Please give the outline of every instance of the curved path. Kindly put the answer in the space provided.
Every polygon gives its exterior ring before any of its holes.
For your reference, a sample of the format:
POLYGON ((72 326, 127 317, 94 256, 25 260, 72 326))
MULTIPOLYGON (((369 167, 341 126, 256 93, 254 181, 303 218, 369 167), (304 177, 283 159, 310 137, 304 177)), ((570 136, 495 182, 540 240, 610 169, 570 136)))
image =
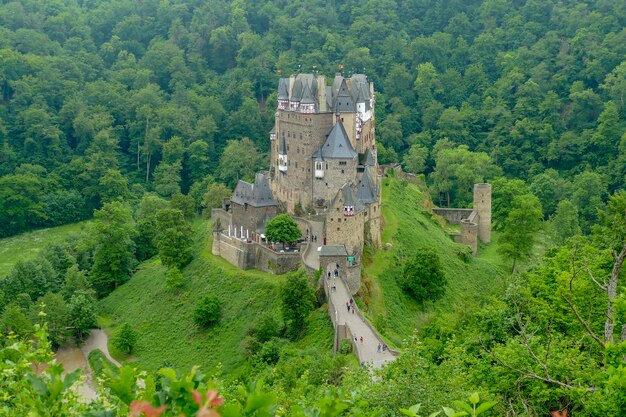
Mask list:
MULTIPOLYGON (((385 363, 394 360, 395 356, 388 350, 382 351, 378 351, 378 347, 383 345, 383 341, 358 310, 358 307, 354 303, 355 312, 348 312, 346 304, 352 298, 343 279, 339 278, 324 279, 330 299, 337 310, 335 319, 336 325, 345 325, 348 329, 353 338, 357 338, 353 343, 356 348, 358 358, 361 363, 366 363, 370 364, 375 368, 379 368, 385 363), (329 289, 334 285, 336 289, 332 291, 329 289), (361 337, 364 339, 361 343, 361 337)), ((326 273, 330 272, 333 273, 334 268, 330 265, 326 273)))
POLYGON ((313 242, 310 240, 306 250, 303 256, 303 260, 307 267, 308 267, 315 271, 319 269, 320 265, 319 260, 319 253, 317 250, 323 243, 323 222, 314 221, 306 220, 309 225, 311 231, 311 235, 317 236, 317 241, 313 242))
MULTIPOLYGON (((378 334, 357 309, 354 313, 348 312, 346 302, 350 300, 351 295, 342 277, 344 271, 340 271, 340 278, 327 280, 328 271, 333 275, 334 269, 329 265, 328 270, 324 272, 322 276, 324 281, 326 293, 331 303, 336 307, 335 317, 331 317, 335 325, 345 325, 352 337, 358 337, 355 345, 358 358, 361 363, 368 363, 376 368, 381 367, 384 363, 395 359, 394 354, 387 350, 378 352, 378 346, 385 344, 378 334), (336 290, 331 292, 331 285, 336 286, 336 290), (359 341, 363 336, 363 344, 359 341)), ((323 222, 308 221, 312 234, 318 236, 318 242, 311 242, 303 256, 303 260, 307 267, 313 270, 319 270, 320 264, 318 248, 323 244, 323 222)))
POLYGON ((77 369, 81 369, 85 379, 82 383, 75 385, 76 392, 87 401, 96 398, 96 385, 93 378, 93 373, 90 367, 87 359, 90 352, 99 348, 107 358, 118 367, 122 365, 111 356, 108 349, 108 337, 105 331, 100 329, 92 329, 89 336, 85 341, 80 349, 75 345, 71 345, 61 348, 55 353, 55 357, 58 363, 62 364, 64 368, 64 375, 77 369))

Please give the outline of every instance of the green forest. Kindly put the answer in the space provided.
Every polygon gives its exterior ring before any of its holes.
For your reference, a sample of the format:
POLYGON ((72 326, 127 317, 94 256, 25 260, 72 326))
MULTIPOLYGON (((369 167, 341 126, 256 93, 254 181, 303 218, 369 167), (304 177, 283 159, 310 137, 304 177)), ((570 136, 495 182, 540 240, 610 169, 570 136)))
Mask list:
POLYGON ((0 7, 0 416, 355 416, 626 416, 626 188, 626 8, 622 0, 231 0, 5 0, 0 7), (332 327, 319 292, 303 272, 279 276, 237 270, 211 254, 210 213, 237 183, 268 167, 269 133, 274 125, 278 79, 297 73, 365 75, 374 83, 377 151, 379 164, 399 163, 410 175, 383 178, 383 248, 365 247, 362 289, 355 300, 372 324, 401 356, 373 373, 360 366, 348 346, 332 352, 332 327), (125 365, 118 369, 95 353, 92 368, 102 369, 98 398, 86 403, 70 387, 79 376, 52 363, 43 374, 38 365, 51 363, 53 351, 83 339, 96 326, 113 331, 112 354, 125 365), (471 207, 473 183, 493 185, 493 243, 481 246, 476 258, 450 239, 429 207, 471 207), (425 258, 432 270, 423 282, 411 280, 425 258))

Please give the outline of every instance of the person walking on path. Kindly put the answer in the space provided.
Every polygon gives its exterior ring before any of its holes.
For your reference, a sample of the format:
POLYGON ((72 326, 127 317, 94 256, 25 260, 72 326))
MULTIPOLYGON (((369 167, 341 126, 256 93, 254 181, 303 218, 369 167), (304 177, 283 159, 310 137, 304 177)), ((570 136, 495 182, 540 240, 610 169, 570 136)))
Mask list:
POLYGON ((362 336, 360 338, 360 343, 363 344, 364 340, 362 336))
POLYGON ((382 349, 380 342, 377 347, 377 353, 381 353, 382 349))

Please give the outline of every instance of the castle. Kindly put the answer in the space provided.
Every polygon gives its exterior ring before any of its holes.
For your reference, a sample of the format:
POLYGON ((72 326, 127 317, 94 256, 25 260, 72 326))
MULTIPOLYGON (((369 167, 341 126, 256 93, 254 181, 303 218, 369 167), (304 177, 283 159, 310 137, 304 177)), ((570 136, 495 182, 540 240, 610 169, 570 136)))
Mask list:
POLYGON ((315 237, 319 245, 343 245, 349 257, 358 259, 365 244, 380 246, 380 208, 381 200, 375 136, 374 88, 364 74, 354 74, 349 79, 337 74, 329 87, 324 76, 309 74, 300 74, 279 79, 275 125, 270 133, 271 153, 269 172, 257 173, 253 184, 240 180, 232 196, 222 209, 213 210, 212 217, 219 220, 220 229, 215 235, 213 251, 241 268, 254 267, 272 272, 280 272, 291 267, 293 262, 283 262, 290 254, 282 253, 264 261, 264 225, 281 210, 295 217, 304 235, 311 240, 315 237))

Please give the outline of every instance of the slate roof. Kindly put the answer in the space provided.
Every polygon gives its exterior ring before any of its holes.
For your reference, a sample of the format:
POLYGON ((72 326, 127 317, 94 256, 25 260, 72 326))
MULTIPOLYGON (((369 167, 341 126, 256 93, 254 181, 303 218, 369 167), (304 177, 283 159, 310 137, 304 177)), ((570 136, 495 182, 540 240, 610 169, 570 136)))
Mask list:
POLYGON ((346 183, 337 193, 333 201, 333 205, 335 205, 338 198, 341 198, 343 202, 342 205, 345 206, 354 206, 354 213, 357 213, 361 211, 365 208, 364 204, 358 199, 354 190, 349 183, 346 183))
POLYGON ((365 103, 365 110, 369 110, 371 97, 367 77, 363 74, 353 74, 349 80, 340 75, 336 75, 331 86, 327 88, 327 103, 329 108, 336 112, 352 112, 356 110, 355 103, 365 103))
POLYGON ((314 153, 313 157, 316 158, 320 156, 325 159, 329 158, 332 159, 354 159, 357 155, 352 146, 342 123, 339 120, 331 130, 324 144, 320 150, 314 153))
POLYGON ((254 207, 259 207, 274 206, 278 204, 273 197, 269 183, 269 177, 261 172, 256 174, 254 184, 253 184, 240 180, 239 181, 231 198, 231 202, 241 205, 249 204, 254 207))
POLYGON ((346 80, 342 79, 334 101, 334 106, 333 111, 338 112, 355 112, 355 107, 354 100, 347 86, 346 80))
POLYGON ((279 80, 278 91, 278 95, 277 99, 280 100, 288 100, 289 98, 289 78, 280 78, 279 80))
POLYGON ((368 170, 365 170, 361 179, 358 186, 356 194, 358 199, 365 204, 370 204, 377 200, 377 189, 374 184, 372 180, 368 170))
POLYGON ((359 153, 359 165, 368 166, 373 166, 375 165, 374 160, 372 156, 372 152, 368 149, 363 153, 359 153))
POLYGON ((323 245, 321 248, 320 252, 320 256, 346 256, 347 258, 347 251, 344 245, 323 245))
POLYGON ((312 97, 317 97, 317 82, 315 77, 311 74, 298 74, 295 78, 294 84, 289 99, 296 102, 301 101, 305 98, 305 94, 307 87, 309 90, 308 94, 312 97))
POLYGON ((311 90, 308 85, 305 84, 304 89, 302 95, 301 104, 315 104, 316 102, 312 95, 311 90))

